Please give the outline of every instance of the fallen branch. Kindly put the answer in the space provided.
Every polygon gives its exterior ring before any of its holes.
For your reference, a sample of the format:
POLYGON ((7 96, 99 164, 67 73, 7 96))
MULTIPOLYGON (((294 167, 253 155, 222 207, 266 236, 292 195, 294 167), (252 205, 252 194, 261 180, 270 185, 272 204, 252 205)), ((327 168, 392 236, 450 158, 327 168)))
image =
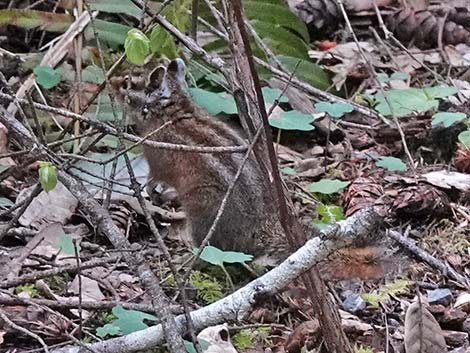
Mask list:
MULTIPOLYGON (((277 267, 228 296, 212 304, 191 313, 191 317, 197 330, 228 321, 235 321, 246 317, 257 302, 257 298, 273 295, 279 292, 289 283, 336 250, 350 245, 358 238, 377 233, 377 229, 382 220, 371 207, 357 213, 346 220, 338 223, 325 231, 321 238, 317 237, 310 240, 302 247, 277 267)), ((104 353, 129 353, 152 348, 163 343, 163 334, 161 324, 131 334, 101 342, 91 344, 85 347, 104 353)), ((83 347, 69 346, 52 351, 56 353, 79 353, 87 351, 83 347)), ((180 330, 185 329, 184 315, 176 316, 176 321, 180 330)))
POLYGON ((388 236, 397 242, 406 250, 414 255, 420 260, 425 262, 434 268, 439 270, 442 274, 464 286, 469 286, 470 284, 468 279, 460 274, 456 271, 448 264, 441 261, 416 245, 415 242, 398 232, 393 230, 386 231, 388 236))

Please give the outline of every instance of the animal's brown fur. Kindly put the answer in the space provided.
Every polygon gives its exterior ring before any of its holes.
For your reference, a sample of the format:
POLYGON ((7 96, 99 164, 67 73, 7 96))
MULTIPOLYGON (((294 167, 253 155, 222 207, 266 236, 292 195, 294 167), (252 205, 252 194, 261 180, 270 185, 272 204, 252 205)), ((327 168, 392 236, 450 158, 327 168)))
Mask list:
MULTIPOLYGON (((127 84, 123 86, 123 80, 115 79, 113 83, 125 105, 125 110, 134 120, 140 134, 144 136, 160 128, 150 139, 157 141, 198 146, 230 146, 247 144, 242 131, 209 114, 194 103, 184 88, 184 65, 180 59, 170 63, 167 69, 159 67, 147 77, 144 73, 136 72, 127 79, 127 84), (166 123, 170 124, 161 128, 166 123)), ((170 151, 145 146, 145 156, 149 163, 151 177, 175 188, 181 203, 186 212, 194 241, 198 246, 205 237, 215 217, 222 200, 243 159, 243 153, 224 153, 214 154, 170 151)), ((247 162, 231 196, 210 243, 224 250, 234 250, 247 252, 257 256, 281 253, 280 244, 284 245, 269 183, 260 170, 255 158, 251 157, 247 162)))

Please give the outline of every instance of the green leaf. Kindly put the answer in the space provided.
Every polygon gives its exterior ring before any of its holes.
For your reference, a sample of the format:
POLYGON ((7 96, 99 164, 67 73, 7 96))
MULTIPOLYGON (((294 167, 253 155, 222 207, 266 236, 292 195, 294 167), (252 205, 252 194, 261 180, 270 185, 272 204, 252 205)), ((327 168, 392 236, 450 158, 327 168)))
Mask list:
MULTIPOLYGON (((120 45, 124 44, 127 34, 132 28, 128 26, 117 23, 102 20, 98 19, 94 19, 95 25, 99 38, 104 41, 113 46, 120 45)), ((89 25, 85 32, 86 38, 93 38, 94 36, 93 29, 89 25)))
POLYGON ((470 132, 469 130, 465 130, 458 135, 458 139, 460 143, 462 143, 465 147, 470 148, 470 132))
POLYGON ((316 193, 327 194, 327 195, 336 193, 340 191, 344 188, 349 184, 349 182, 345 182, 335 179, 323 179, 317 182, 314 182, 308 185, 307 189, 309 192, 316 193))
POLYGON ((388 75, 389 74, 383 73, 378 73, 377 76, 377 80, 381 83, 387 83, 390 79, 388 75))
POLYGON ((459 91, 456 87, 452 86, 440 85, 441 86, 427 87, 422 89, 425 94, 431 99, 439 98, 440 99, 446 98, 457 93, 459 91))
POLYGON ((96 335, 101 338, 105 338, 107 335, 111 336, 115 336, 119 334, 121 332, 119 327, 112 324, 105 324, 105 325, 96 329, 96 335))
POLYGON ((197 353, 197 351, 193 343, 189 341, 185 340, 184 339, 184 344, 185 348, 188 353, 197 353))
POLYGON ((293 57, 285 56, 277 56, 277 58, 290 73, 295 71, 295 76, 317 88, 324 90, 328 90, 332 86, 332 82, 330 78, 330 75, 325 72, 322 67, 316 64, 309 61, 293 57))
POLYGON ((269 118, 269 124, 274 127, 284 130, 293 130, 310 131, 316 129, 310 124, 315 118, 310 114, 305 114, 294 110, 287 112, 283 112, 278 116, 273 116, 269 118))
POLYGON ((65 32, 74 21, 74 17, 68 14, 30 10, 9 9, 0 10, 0 26, 12 25, 23 28, 27 30, 37 28, 42 31, 57 32, 65 32))
POLYGON ((243 3, 247 16, 252 21, 256 21, 269 23, 273 26, 281 26, 298 33, 303 38, 304 42, 308 43, 310 39, 306 25, 298 19, 299 18, 290 11, 289 7, 284 4, 278 4, 261 1, 257 1, 245 0, 243 3))
POLYGON ((273 104, 277 99, 279 103, 286 103, 288 102, 288 98, 286 96, 282 95, 281 96, 282 92, 280 89, 267 87, 263 87, 262 90, 263 96, 265 103, 268 103, 273 104))
MULTIPOLYGON (((150 39, 150 48, 153 53, 173 59, 177 57, 179 52, 178 46, 173 36, 171 35, 159 25, 153 26, 153 28, 149 37, 150 39)), ((191 10, 191 6, 192 0, 175 0, 165 7, 162 13, 168 21, 172 23, 176 28, 182 32, 186 32, 189 28, 191 21, 191 14, 187 11, 191 10)))
MULTIPOLYGON (((67 254, 71 254, 71 255, 75 254, 75 248, 73 242, 73 238, 69 235, 64 233, 60 235, 58 241, 57 248, 61 250, 67 254)), ((78 251, 82 250, 79 244, 77 244, 77 251, 78 251)))
POLYGON ((291 31, 290 30, 275 24, 268 22, 253 21, 253 26, 258 35, 262 38, 265 43, 275 55, 282 55, 309 60, 308 51, 308 45, 304 42, 302 38, 291 31))
POLYGON ((12 166, 8 165, 4 165, 0 164, 0 173, 2 173, 7 170, 12 166))
POLYGON ((99 67, 95 65, 88 65, 82 72, 82 79, 83 81, 97 84, 101 84, 104 80, 103 70, 99 67))
POLYGON ((37 83, 46 89, 50 89, 58 85, 61 79, 62 71, 60 68, 56 69, 52 68, 48 66, 39 65, 41 66, 36 66, 33 72, 36 76, 37 83))
POLYGON ((459 122, 465 119, 466 118, 466 114, 465 113, 457 112, 439 112, 435 114, 434 114, 432 118, 432 125, 434 126, 442 123, 443 124, 445 128, 447 128, 454 124, 454 123, 459 122))
POLYGON ((137 29, 131 29, 128 33, 124 44, 126 56, 128 60, 132 63, 136 65, 141 65, 144 63, 145 59, 149 53, 150 49, 149 45, 150 41, 145 34, 137 29))
POLYGON ((293 168, 289 167, 285 167, 281 169, 281 172, 286 175, 293 176, 297 174, 296 170, 293 168))
POLYGON ((49 162, 45 162, 41 161, 39 163, 40 166, 39 171, 39 180, 44 191, 48 192, 54 189, 57 184, 57 176, 56 167, 49 162))
POLYGON ((331 205, 319 204, 316 209, 319 216, 320 216, 318 220, 314 220, 313 223, 322 227, 330 225, 335 223, 341 220, 344 220, 344 216, 343 209, 340 207, 335 205, 331 205))
POLYGON ((91 10, 94 10, 111 13, 122 13, 133 16, 139 19, 142 14, 142 10, 137 6, 130 0, 88 0, 89 4, 91 10))
POLYGON ((385 156, 387 157, 380 157, 378 161, 376 162, 376 166, 384 168, 390 171, 406 171, 407 167, 405 163, 401 160, 397 158, 393 157, 385 156))
POLYGON ((316 104, 315 105, 315 110, 320 113, 320 112, 324 112, 328 114, 330 116, 334 118, 338 118, 342 117, 345 113, 348 113, 353 111, 353 107, 351 104, 347 103, 334 103, 324 102, 320 102, 316 104))
MULTIPOLYGON (((184 340, 184 344, 185 348, 188 353, 195 353, 197 352, 195 347, 193 343, 189 341, 184 340)), ((204 351, 208 349, 210 344, 206 341, 202 339, 198 339, 198 341, 200 345, 202 350, 204 351)))
POLYGON ((398 80, 405 81, 409 79, 409 75, 407 73, 401 72, 395 72, 390 76, 390 80, 398 80))
POLYGON ((447 97, 459 91, 454 87, 440 86, 439 86, 420 89, 416 88, 402 89, 393 89, 385 92, 385 98, 382 92, 379 92, 374 95, 368 97, 373 99, 377 103, 375 109, 382 114, 387 116, 392 115, 392 111, 398 117, 403 117, 414 113, 427 112, 428 110, 437 109, 439 103, 438 99, 447 97))
MULTIPOLYGON (((225 263, 244 263, 252 260, 253 256, 239 252, 227 251, 223 251, 211 245, 205 247, 201 254, 200 258, 205 261, 214 265, 221 266, 225 263)), ((198 250, 197 248, 193 248, 193 254, 197 254, 198 250)))
POLYGON ((190 88, 189 91, 192 97, 196 102, 199 105, 207 110, 210 114, 215 115, 222 113, 231 114, 236 114, 238 113, 235 101, 232 96, 225 92, 217 93, 211 92, 203 89, 197 88, 190 88))
MULTIPOLYGON (((111 121, 116 121, 113 112, 113 106, 111 103, 111 98, 107 92, 103 92, 98 95, 96 100, 86 112, 84 115, 88 117, 93 120, 97 120, 106 122, 111 121)), ((122 107, 118 104, 114 104, 114 108, 116 111, 116 115, 119 121, 122 117, 122 107)))
POLYGON ((152 315, 138 311, 132 310, 125 310, 122 306, 118 305, 113 308, 112 313, 118 318, 114 322, 113 320, 112 325, 118 327, 123 334, 127 334, 138 331, 148 328, 148 325, 144 323, 144 320, 154 321, 158 321, 158 318, 152 315))

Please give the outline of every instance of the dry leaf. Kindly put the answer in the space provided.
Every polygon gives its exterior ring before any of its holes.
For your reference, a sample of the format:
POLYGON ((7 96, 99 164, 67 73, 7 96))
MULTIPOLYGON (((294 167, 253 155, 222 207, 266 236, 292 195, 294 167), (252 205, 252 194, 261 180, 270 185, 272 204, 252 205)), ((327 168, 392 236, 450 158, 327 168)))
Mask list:
POLYGON ((203 352, 210 353, 237 353, 231 342, 229 332, 226 324, 221 325, 213 326, 203 329, 196 338, 201 339, 209 343, 209 347, 203 352))
POLYGON ((406 313, 405 322, 405 345, 406 353, 442 353, 447 352, 447 348, 441 328, 436 320, 422 302, 418 301, 410 305, 406 313))
MULTIPOLYGON (((24 226, 29 226, 39 229, 48 224, 55 222, 65 224, 75 211, 78 205, 78 201, 59 181, 55 188, 48 193, 42 191, 31 203, 23 214, 19 219, 19 223, 24 226)), ((16 201, 19 202, 28 196, 22 192, 16 201)))

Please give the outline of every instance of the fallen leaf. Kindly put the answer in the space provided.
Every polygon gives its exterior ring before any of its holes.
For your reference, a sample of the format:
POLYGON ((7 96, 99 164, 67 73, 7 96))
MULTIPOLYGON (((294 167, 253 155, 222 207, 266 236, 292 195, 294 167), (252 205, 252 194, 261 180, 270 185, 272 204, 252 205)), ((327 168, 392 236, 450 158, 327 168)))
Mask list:
POLYGON ((447 352, 447 348, 441 328, 436 320, 422 302, 416 301, 410 305, 406 313, 405 320, 405 348, 407 353, 442 353, 447 352))

